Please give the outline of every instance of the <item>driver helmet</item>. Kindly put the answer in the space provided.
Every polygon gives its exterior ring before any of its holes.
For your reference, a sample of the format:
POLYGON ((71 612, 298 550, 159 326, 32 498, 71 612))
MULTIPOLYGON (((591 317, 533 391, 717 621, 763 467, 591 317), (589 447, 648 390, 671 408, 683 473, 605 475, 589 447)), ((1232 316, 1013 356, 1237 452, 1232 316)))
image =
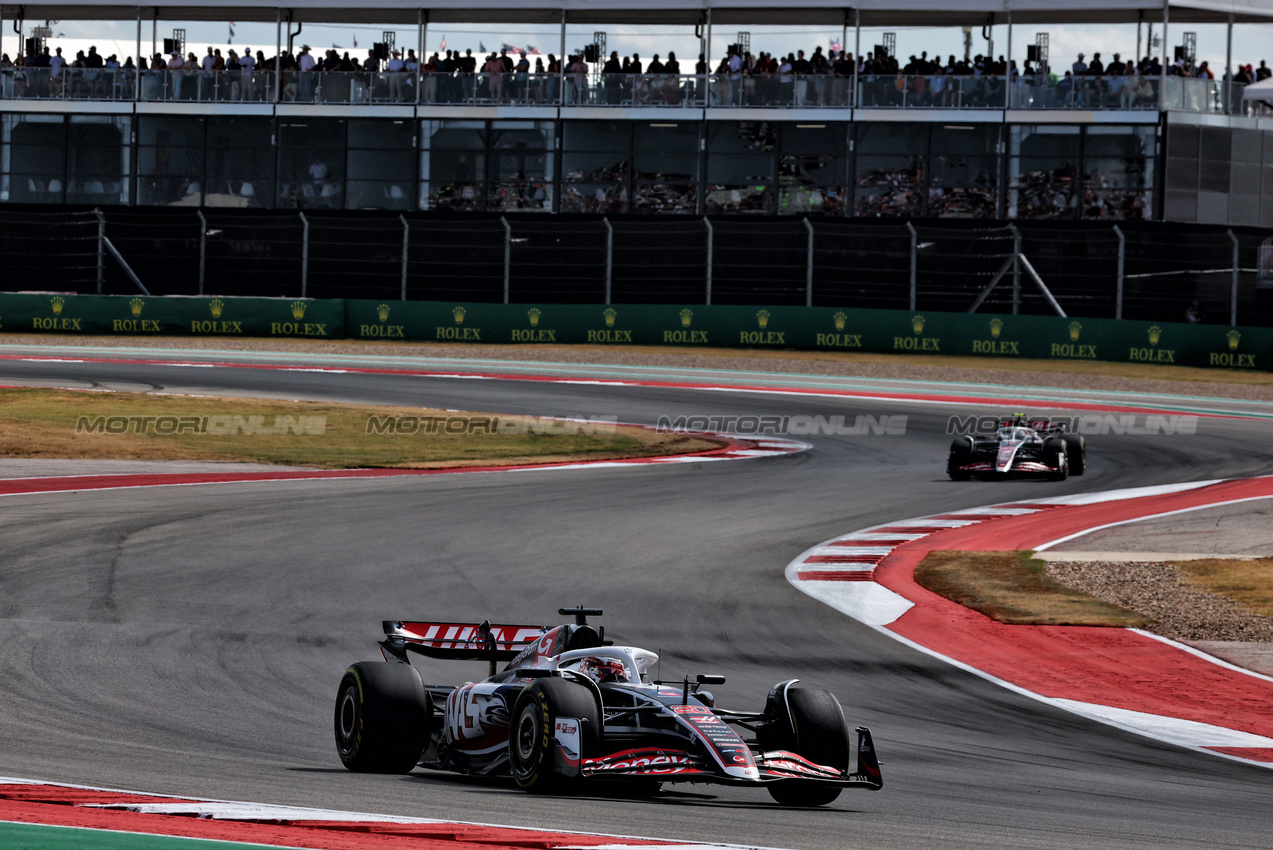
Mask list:
POLYGON ((593 657, 589 657, 582 660, 579 667, 580 671, 599 683, 625 683, 629 681, 624 665, 616 659, 593 657))

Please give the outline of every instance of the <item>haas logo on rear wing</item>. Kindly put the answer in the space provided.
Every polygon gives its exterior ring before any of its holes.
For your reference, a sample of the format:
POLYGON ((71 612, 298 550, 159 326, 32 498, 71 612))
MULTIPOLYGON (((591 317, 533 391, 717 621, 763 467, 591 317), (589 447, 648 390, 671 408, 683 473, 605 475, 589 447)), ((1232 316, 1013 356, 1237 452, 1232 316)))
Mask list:
POLYGON ((406 652, 411 651, 433 657, 456 660, 512 660, 529 644, 539 639, 546 629, 536 625, 492 625, 487 621, 477 624, 446 622, 400 621, 384 621, 383 626, 386 639, 379 644, 385 651, 401 661, 406 661, 406 652))

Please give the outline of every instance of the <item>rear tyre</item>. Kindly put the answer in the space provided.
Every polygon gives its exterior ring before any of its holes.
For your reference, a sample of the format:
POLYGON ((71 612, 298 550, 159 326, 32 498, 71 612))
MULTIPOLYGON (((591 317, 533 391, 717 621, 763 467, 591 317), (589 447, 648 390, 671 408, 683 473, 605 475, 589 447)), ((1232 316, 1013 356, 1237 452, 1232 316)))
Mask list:
MULTIPOLYGON (((843 772, 848 768, 851 749, 849 734, 841 706, 835 696, 828 691, 793 687, 787 691, 787 700, 794 729, 783 729, 785 722, 775 723, 777 745, 819 764, 832 767, 843 772)), ((814 807, 829 804, 839 796, 841 788, 814 781, 784 780, 768 786, 768 791, 775 801, 784 806, 814 807)))
POLYGON ((510 772, 519 786, 528 793, 543 794, 562 793, 570 788, 572 778, 558 771, 556 729, 558 717, 577 721, 579 752, 564 754, 567 759, 581 761, 598 752, 601 727, 598 707, 591 691, 586 686, 560 678, 543 678, 536 680, 519 694, 514 704, 509 737, 510 772))
POLYGON ((1067 433, 1064 437, 1069 472, 1073 475, 1082 475, 1085 470, 1085 463, 1086 451, 1085 438, 1081 435, 1067 433))
POLYGON ((951 442, 947 471, 950 478, 956 481, 968 481, 972 476, 971 472, 958 468, 972 463, 972 447, 967 439, 957 439, 951 442))
POLYGON ((343 764, 352 771, 378 773, 409 773, 414 769, 429 741, 433 714, 431 700, 417 671, 409 665, 395 662, 359 662, 349 667, 340 683, 335 704, 334 727, 337 750, 343 764))

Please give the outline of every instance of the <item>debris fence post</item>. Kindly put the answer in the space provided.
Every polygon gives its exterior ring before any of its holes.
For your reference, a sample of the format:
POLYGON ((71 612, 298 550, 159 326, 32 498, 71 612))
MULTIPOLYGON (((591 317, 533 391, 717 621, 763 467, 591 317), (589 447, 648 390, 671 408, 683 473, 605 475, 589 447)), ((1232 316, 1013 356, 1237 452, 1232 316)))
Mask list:
POLYGON ((409 258, 409 239, 410 235, 409 224, 404 215, 400 215, 400 219, 403 225, 403 237, 401 271, 401 285, 400 300, 407 301, 408 262, 409 258))
POLYGON ((814 228, 807 216, 803 219, 807 232, 807 252, 806 275, 806 306, 811 307, 813 303, 814 257, 814 253, 815 233, 814 228))
POLYGON ((1233 250, 1232 261, 1230 304, 1230 326, 1237 326, 1237 312, 1240 266, 1240 244, 1238 239, 1231 229, 1227 233, 1232 243, 1233 250))
POLYGON ((908 219, 906 226, 911 236, 909 282, 909 310, 914 312, 917 308, 917 265, 918 237, 917 230, 908 219))
POLYGON ((206 219, 201 210, 196 210, 200 226, 199 278, 198 283, 198 295, 202 296, 205 292, 206 245, 208 227, 206 219))
POLYGON ((301 286, 301 298, 307 297, 308 266, 309 244, 309 223, 304 213, 300 211, 299 216, 301 220, 303 228, 302 237, 302 263, 301 286))
POLYGON ((613 241, 614 233, 613 228, 607 217, 603 217, 603 223, 605 224, 607 232, 606 241, 605 286, 605 304, 610 306, 612 294, 613 250, 613 241))
POLYGON ((511 226, 505 217, 501 216, 500 221, 504 229, 505 240, 504 251, 503 282, 503 303, 510 304, 511 251, 512 238, 511 235, 511 226))
POLYGON ((1125 235, 1119 226, 1115 225, 1113 231, 1118 239, 1116 291, 1115 318, 1121 320, 1123 311, 1125 275, 1125 250, 1126 242, 1125 235))
POLYGON ((707 238, 706 243, 706 276, 705 305, 711 305, 713 277, 713 255, 714 231, 710 221, 705 215, 703 219, 705 225, 707 238))
POLYGON ((1013 253, 1012 266, 1013 280, 1012 303, 1012 315, 1019 315, 1020 310, 1021 290, 1021 234, 1014 224, 1009 224, 1009 229, 1013 236, 1013 253))
POLYGON ((98 223, 97 250, 97 276, 96 278, 97 294, 102 294, 104 289, 104 275, 105 241, 106 237, 105 230, 105 218, 100 209, 95 208, 93 212, 97 219, 98 223))

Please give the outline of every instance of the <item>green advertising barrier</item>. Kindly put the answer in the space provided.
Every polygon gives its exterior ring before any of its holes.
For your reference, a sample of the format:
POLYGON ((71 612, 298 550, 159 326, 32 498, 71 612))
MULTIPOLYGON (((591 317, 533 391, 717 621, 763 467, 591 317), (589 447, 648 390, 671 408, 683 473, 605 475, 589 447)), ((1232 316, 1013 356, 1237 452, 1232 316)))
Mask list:
POLYGON ((943 355, 1155 363, 1215 368, 1273 369, 1273 329, 1121 320, 835 308, 650 305, 520 305, 426 302, 378 302, 347 300, 346 326, 350 338, 507 344, 666 345, 911 353, 943 355))
POLYGON ((66 334, 240 336, 509 344, 653 345, 685 347, 728 347, 906 353, 1012 359, 1089 360, 1273 371, 1273 329, 1123 320, 837 308, 709 306, 701 305, 548 305, 394 301, 98 296, 0 293, 0 331, 66 334))
POLYGON ((72 295, 21 293, 0 293, 0 331, 19 332, 147 336, 205 335, 212 336, 300 337, 332 339, 344 338, 345 307, 342 301, 254 298, 208 298, 72 295))

